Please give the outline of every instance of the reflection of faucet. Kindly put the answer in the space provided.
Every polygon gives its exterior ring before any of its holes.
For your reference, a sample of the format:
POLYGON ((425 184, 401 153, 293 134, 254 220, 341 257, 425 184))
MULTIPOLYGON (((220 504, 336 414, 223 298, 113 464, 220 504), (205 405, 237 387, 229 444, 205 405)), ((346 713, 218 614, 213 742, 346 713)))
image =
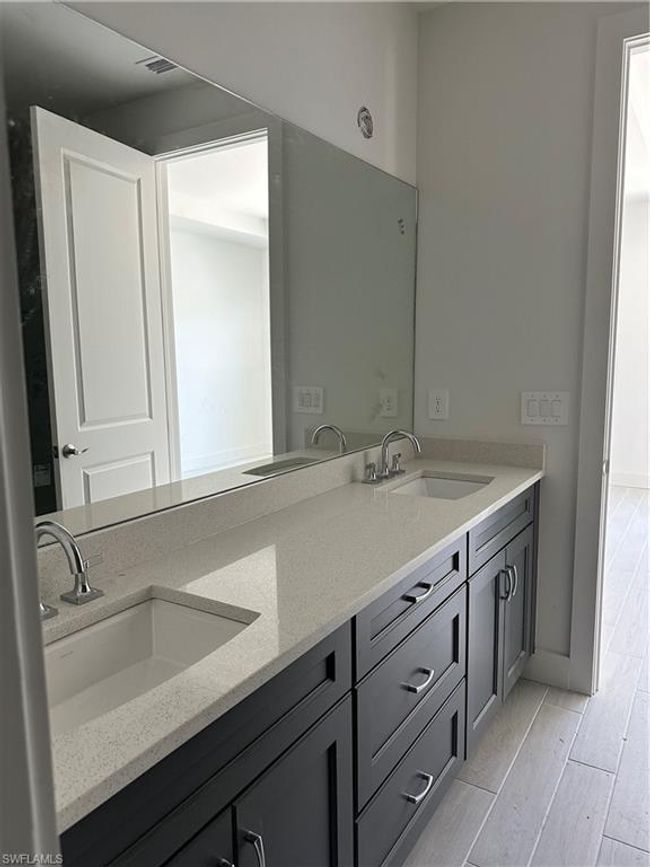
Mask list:
MULTIPOLYGON (((417 437, 414 433, 404 430, 398 429, 389 432, 384 436, 381 445, 381 461, 378 473, 378 477, 381 479, 389 478, 393 474, 388 464, 388 446, 394 441, 405 438, 409 440, 414 449, 417 454, 421 453, 421 446, 417 437)), ((400 471, 396 470, 395 474, 400 471)))
MULTIPOLYGON (((52 521, 45 520, 38 523, 35 528, 37 545, 42 536, 48 535, 55 539, 62 547, 68 562, 69 569, 75 580, 74 590, 61 594, 62 600, 78 605, 91 601, 104 595, 102 590, 93 588, 89 584, 86 572, 87 564, 75 538, 64 526, 52 521)), ((46 619, 57 614, 56 610, 41 603, 41 619, 46 619)))
POLYGON ((311 440, 311 445, 316 447, 321 433, 327 430, 331 431, 335 434, 339 441, 339 453, 342 454, 347 451, 347 440, 342 430, 336 425, 326 423, 319 426, 313 432, 311 440))

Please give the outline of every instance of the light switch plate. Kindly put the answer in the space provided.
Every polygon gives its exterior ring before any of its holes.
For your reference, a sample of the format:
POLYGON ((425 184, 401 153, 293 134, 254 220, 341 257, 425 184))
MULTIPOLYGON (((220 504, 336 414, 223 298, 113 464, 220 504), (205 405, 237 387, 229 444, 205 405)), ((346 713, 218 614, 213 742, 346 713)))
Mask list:
POLYGON ((387 418, 395 418, 398 414, 398 392, 396 388, 381 388, 379 392, 380 409, 379 416, 387 418))
POLYGON ((295 386, 293 390, 293 408, 294 412, 305 414, 322 414, 324 407, 324 391, 322 387, 314 386, 295 386))
POLYGON ((570 393, 565 391, 535 391, 535 392, 521 392, 521 425, 530 425, 562 426, 568 424, 570 393))
POLYGON ((430 389, 428 394, 429 400, 429 410, 428 414, 430 419, 445 420, 449 419, 449 390, 445 389, 430 389))

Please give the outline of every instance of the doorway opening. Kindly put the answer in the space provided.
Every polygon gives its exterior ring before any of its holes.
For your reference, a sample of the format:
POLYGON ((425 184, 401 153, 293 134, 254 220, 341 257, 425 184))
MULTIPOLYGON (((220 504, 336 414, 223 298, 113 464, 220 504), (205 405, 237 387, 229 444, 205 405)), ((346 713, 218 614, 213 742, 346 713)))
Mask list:
POLYGON ((167 386, 172 397, 169 415, 173 477, 182 479, 273 456, 269 251, 268 134, 263 131, 160 160, 160 196, 163 250, 167 252, 167 267, 163 269, 163 294, 167 296, 166 317, 167 344, 175 359, 168 366, 175 380, 167 386))
POLYGON ((609 408, 608 484, 604 532, 600 646, 601 681, 607 682, 610 672, 622 658, 643 659, 648 655, 648 540, 650 524, 650 427, 649 312, 650 114, 650 35, 631 40, 626 46, 621 129, 615 281, 609 380, 610 385, 609 408))

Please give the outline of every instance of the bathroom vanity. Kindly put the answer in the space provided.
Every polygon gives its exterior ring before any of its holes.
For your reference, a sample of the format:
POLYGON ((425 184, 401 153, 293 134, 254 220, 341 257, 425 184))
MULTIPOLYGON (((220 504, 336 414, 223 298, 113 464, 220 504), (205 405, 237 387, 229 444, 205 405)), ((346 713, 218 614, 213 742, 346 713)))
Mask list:
POLYGON ((543 445, 439 440, 420 441, 413 435, 417 192, 413 186, 206 81, 60 4, 15 4, 3 14, 2 72, 7 86, 7 113, 36 513, 41 519, 35 533, 66 544, 39 548, 38 556, 57 819, 66 866, 367 867, 399 863, 520 674, 533 648, 538 481, 543 477, 543 445))
MULTIPOLYGON (((205 590, 208 572, 228 599, 229 568, 250 562, 251 551, 274 544, 278 599, 224 648, 231 647, 257 626, 282 610, 280 569, 295 570, 314 559, 313 576, 305 573, 304 592, 290 611, 305 624, 312 621, 311 644, 297 627, 266 656, 278 673, 255 672, 260 685, 158 761, 148 758, 149 768, 63 832, 61 843, 66 865, 142 865, 269 867, 375 867, 400 864, 462 763, 520 675, 533 648, 539 472, 513 469, 507 484, 493 467, 493 481, 478 493, 455 501, 396 495, 396 490, 352 484, 222 535, 184 558, 200 561, 184 589, 205 590), (322 529, 304 542, 315 546, 310 558, 279 562, 283 528, 292 524, 292 543, 310 525, 322 529), (387 561, 374 586, 365 578, 381 560, 387 561), (339 534, 339 550, 323 551, 323 543, 339 534), (329 582, 318 592, 311 579, 328 574, 329 582), (326 629, 324 617, 336 625, 325 636, 313 637, 326 629), (207 563, 211 552, 219 562, 212 573, 207 563), (352 609, 352 614, 339 624, 335 615, 352 609), (394 526, 394 539, 387 539, 386 526, 394 526), (362 575, 355 587, 353 576, 357 566, 362 575), (432 545, 422 546, 429 527, 432 545), (340 522, 331 516, 343 509, 340 522), (376 538, 374 552, 366 543, 376 538), (232 560, 239 545, 240 560, 232 560), (460 521, 458 533, 449 532, 460 521)), ((176 714, 178 708, 153 704, 150 713, 176 714)), ((128 577, 137 585, 147 581, 145 568, 128 577)), ((246 596, 250 608, 261 607, 253 594, 246 596)), ((180 554, 169 566, 169 575, 183 561, 180 554)), ((125 718, 124 739, 135 721, 125 718)), ((179 707, 187 699, 179 687, 179 707)))

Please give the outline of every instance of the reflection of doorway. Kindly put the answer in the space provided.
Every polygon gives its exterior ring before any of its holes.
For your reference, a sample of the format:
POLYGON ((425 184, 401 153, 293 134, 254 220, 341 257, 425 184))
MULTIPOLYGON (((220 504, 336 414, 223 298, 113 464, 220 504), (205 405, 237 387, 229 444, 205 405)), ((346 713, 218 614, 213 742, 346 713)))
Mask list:
POLYGON ((158 249, 155 168, 150 156, 40 108, 33 106, 34 163, 38 206, 42 280, 45 291, 50 399, 54 435, 59 507, 66 509, 167 483, 170 475, 158 249))
POLYGON ((618 257, 613 351, 609 375, 611 383, 607 513, 604 527, 605 539, 601 617, 601 686, 606 691, 615 671, 627 665, 633 667, 648 654, 648 542, 650 511, 650 453, 649 352, 648 347, 649 307, 650 111, 650 39, 644 37, 635 40, 628 50, 621 160, 619 215, 617 250, 618 257))
POLYGON ((170 411, 173 477, 182 478, 269 457, 273 453, 269 258, 268 144, 266 131, 206 146, 159 161, 164 283, 167 337, 170 351, 175 357, 168 366, 172 373, 170 411))

